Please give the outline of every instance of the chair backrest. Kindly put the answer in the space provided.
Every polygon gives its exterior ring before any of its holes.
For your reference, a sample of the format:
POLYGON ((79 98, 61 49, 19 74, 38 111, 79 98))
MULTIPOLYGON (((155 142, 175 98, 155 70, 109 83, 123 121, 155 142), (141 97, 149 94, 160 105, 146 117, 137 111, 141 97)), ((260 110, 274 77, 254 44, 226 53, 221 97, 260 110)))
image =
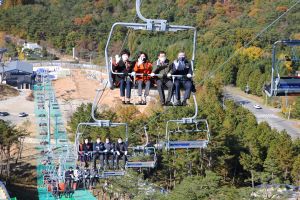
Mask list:
POLYGON ((59 191, 65 191, 65 183, 59 183, 58 186, 59 191))

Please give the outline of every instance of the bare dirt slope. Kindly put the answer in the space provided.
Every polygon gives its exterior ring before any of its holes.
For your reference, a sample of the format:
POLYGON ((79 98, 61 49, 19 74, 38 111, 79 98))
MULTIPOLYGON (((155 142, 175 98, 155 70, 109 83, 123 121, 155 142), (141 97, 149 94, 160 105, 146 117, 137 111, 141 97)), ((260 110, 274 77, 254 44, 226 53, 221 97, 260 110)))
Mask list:
MULTIPOLYGON (((72 106, 73 112, 75 107, 76 107, 81 103, 93 102, 96 94, 96 89, 102 89, 103 87, 100 82, 97 76, 98 80, 90 78, 89 71, 77 69, 71 71, 71 76, 54 81, 53 84, 56 92, 56 96, 58 99, 66 104, 74 104, 64 109, 70 109, 72 106)), ((103 97, 99 103, 102 105, 107 105, 113 108, 122 103, 119 97, 119 89, 112 90, 106 89, 103 95, 103 97)), ((135 90, 132 90, 132 101, 136 101, 137 99, 135 90)), ((146 111, 147 106, 136 106, 142 112, 146 111)), ((153 101, 155 95, 150 95, 153 97, 149 98, 153 101)), ((151 106, 151 104, 148 105, 151 106)))
POLYGON ((19 91, 16 89, 8 85, 0 84, 0 101, 3 100, 8 99, 6 98, 14 97, 19 95, 19 91))

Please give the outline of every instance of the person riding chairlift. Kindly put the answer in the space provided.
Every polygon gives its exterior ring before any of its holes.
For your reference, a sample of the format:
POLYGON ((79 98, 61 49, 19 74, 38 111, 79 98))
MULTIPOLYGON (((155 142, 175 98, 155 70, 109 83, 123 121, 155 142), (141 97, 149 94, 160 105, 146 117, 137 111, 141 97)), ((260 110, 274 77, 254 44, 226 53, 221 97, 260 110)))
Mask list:
POLYGON ((115 63, 113 63, 113 68, 114 72, 120 73, 124 73, 124 75, 116 75, 115 77, 115 81, 116 85, 118 82, 120 85, 120 96, 123 104, 130 104, 131 93, 132 83, 132 79, 128 74, 132 72, 134 67, 133 64, 129 59, 130 56, 130 52, 128 50, 124 49, 121 53, 121 57, 118 55, 115 56, 115 63), (125 96, 125 89, 126 91, 126 99, 125 96))
MULTIPOLYGON (((135 65, 134 68, 134 72, 137 73, 144 74, 142 75, 136 75, 136 79, 138 83, 138 90, 139 100, 138 104, 141 105, 146 105, 146 99, 149 94, 151 82, 150 81, 151 78, 150 75, 152 71, 152 66, 151 62, 149 62, 147 54, 143 52, 139 52, 138 56, 138 60, 135 65), (142 96, 142 89, 144 84, 145 86, 144 96, 143 94, 142 96)), ((134 73, 133 76, 135 75, 134 73)))
POLYGON ((118 138, 118 141, 116 145, 115 144, 115 148, 117 156, 116 161, 117 169, 119 169, 119 160, 121 159, 123 160, 123 164, 122 168, 126 168, 125 167, 127 156, 127 150, 128 152, 127 146, 122 140, 122 138, 118 138))
POLYGON ((66 190, 71 191, 73 188, 74 176, 74 172, 72 167, 70 167, 65 173, 65 182, 66 190))
POLYGON ((105 149, 104 152, 105 164, 105 168, 114 168, 114 145, 111 143, 109 137, 108 139, 107 137, 104 145, 105 149), (112 162, 112 167, 110 167, 109 162, 110 159, 112 162))
POLYGON ((94 149, 93 155, 93 168, 96 169, 97 169, 96 165, 97 161, 98 158, 100 161, 100 168, 103 168, 104 166, 104 156, 103 151, 105 150, 104 143, 100 141, 102 140, 99 138, 98 137, 96 141, 93 145, 93 151, 94 149))
POLYGON ((167 74, 169 74, 171 70, 170 64, 168 59, 166 58, 166 54, 164 51, 160 51, 158 54, 158 59, 153 65, 153 69, 151 75, 152 78, 156 74, 160 75, 154 78, 156 82, 157 88, 160 98, 161 104, 164 105, 168 106, 172 105, 171 100, 173 92, 173 84, 172 80, 170 76, 168 78, 167 74), (165 99, 164 86, 166 86, 168 89, 168 96, 166 101, 165 99))
POLYGON ((170 74, 168 74, 168 76, 175 75, 182 75, 182 77, 175 77, 174 83, 175 89, 175 94, 177 102, 176 101, 175 105, 180 106, 180 105, 184 106, 188 105, 187 104, 186 100, 190 98, 191 91, 194 90, 193 84, 191 79, 193 74, 192 68, 190 62, 187 60, 184 52, 179 52, 178 55, 178 59, 173 62, 172 65, 172 70, 170 74), (183 85, 185 90, 184 97, 184 98, 181 104, 180 87, 181 83, 183 85))
POLYGON ((82 146, 83 154, 83 161, 85 162, 85 166, 86 168, 88 167, 88 163, 90 160, 90 152, 93 151, 92 146, 89 142, 89 141, 90 140, 86 139, 85 138, 84 143, 82 146))

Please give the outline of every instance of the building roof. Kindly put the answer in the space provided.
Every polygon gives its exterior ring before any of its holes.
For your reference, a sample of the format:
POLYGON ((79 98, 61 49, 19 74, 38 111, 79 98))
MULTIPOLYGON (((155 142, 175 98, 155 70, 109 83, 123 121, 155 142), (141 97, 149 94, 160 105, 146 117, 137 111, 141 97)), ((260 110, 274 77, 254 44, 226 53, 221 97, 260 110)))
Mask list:
MULTIPOLYGON (((29 73, 33 73, 33 65, 29 63, 21 61, 13 61, 9 63, 4 67, 4 72, 7 72, 16 70, 25 72, 29 73)), ((0 72, 2 72, 2 67, 0 67, 0 72)))
POLYGON ((32 49, 30 50, 38 49, 42 49, 42 47, 36 43, 32 43, 28 42, 26 43, 24 43, 23 48, 24 49, 32 49))
MULTIPOLYGON (((6 48, 0 48, 0 54, 4 53, 8 50, 6 48)), ((2 0, 0 0, 0 1, 1 1, 2 0)))

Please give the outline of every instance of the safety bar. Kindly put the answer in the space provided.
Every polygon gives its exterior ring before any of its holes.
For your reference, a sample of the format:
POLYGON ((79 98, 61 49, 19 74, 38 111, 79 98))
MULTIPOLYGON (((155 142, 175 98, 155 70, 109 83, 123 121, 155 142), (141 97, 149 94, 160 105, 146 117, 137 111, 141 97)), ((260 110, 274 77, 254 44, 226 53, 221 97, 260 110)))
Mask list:
POLYGON ((134 151, 135 150, 140 151, 138 150, 143 150, 152 149, 154 153, 154 155, 156 155, 156 151, 155 147, 152 146, 148 147, 141 146, 138 146, 134 147, 129 147, 127 148, 134 151))
MULTIPOLYGON (((272 93, 268 96, 272 96, 275 95, 276 97, 276 92, 277 92, 274 85, 274 73, 276 69, 276 50, 277 44, 283 44, 289 46, 300 46, 300 40, 279 40, 274 43, 272 47, 272 65, 271 80, 271 84, 270 93, 272 93)), ((280 79, 279 71, 277 71, 277 77, 280 79)))
MULTIPOLYGON (((178 124, 191 124, 193 123, 197 125, 197 124, 202 122, 203 123, 205 124, 206 128, 206 130, 202 129, 204 130, 198 130, 201 131, 206 132, 207 136, 207 140, 209 143, 210 139, 210 131, 209 126, 207 120, 203 119, 193 119, 192 121, 188 120, 187 121, 183 119, 179 120, 171 120, 167 121, 166 128, 166 133, 165 137, 168 142, 170 141, 169 126, 170 123, 174 122, 178 124)), ((187 118, 185 119, 190 119, 188 118, 187 118)))
POLYGON ((276 45, 281 43, 282 44, 289 46, 300 46, 300 40, 279 40, 278 42, 277 40, 274 44, 276 45))
MULTIPOLYGON (((154 24, 150 25, 152 26, 152 30, 150 31, 161 31, 165 32, 167 31, 172 32, 183 31, 192 30, 194 31, 193 42, 193 49, 191 63, 192 70, 194 71, 194 64, 196 48, 197 31, 195 27, 190 26, 172 25, 167 25, 165 29, 164 25, 154 23, 154 24)), ((108 49, 112 36, 114 30, 116 26, 120 26, 133 29, 136 30, 148 30, 149 32, 149 23, 143 24, 145 23, 132 23, 120 22, 116 22, 118 23, 114 23, 109 34, 109 35, 105 48, 105 57, 107 69, 107 73, 109 76, 109 80, 111 80, 112 78, 110 73, 109 57, 108 53, 108 49)), ((112 83, 109 81, 109 87, 112 87, 112 83)), ((152 20, 151 24, 154 21, 152 20)))
MULTIPOLYGON (((132 73, 133 72, 129 73, 119 72, 114 72, 112 65, 112 58, 110 58, 110 64, 111 62, 110 67, 111 73, 115 75, 126 75, 124 74, 134 77, 139 76, 143 76, 158 77, 163 77, 163 75, 159 74, 155 74, 149 73, 151 74, 143 73, 134 73, 136 72, 132 73)), ((174 75, 170 74, 172 75, 168 77, 177 78, 182 78, 187 77, 188 79, 187 75, 174 75)), ((193 76, 195 75, 191 74, 192 76, 189 78, 195 77, 193 76)))
POLYGON ((149 161, 127 161, 126 164, 126 168, 134 168, 134 166, 129 167, 129 165, 137 165, 135 164, 140 163, 139 167, 143 168, 142 164, 146 164, 152 162, 153 166, 154 165, 153 167, 155 167, 157 160, 157 155, 155 147, 147 147, 140 146, 136 147, 128 147, 128 149, 130 149, 134 151, 135 150, 153 150, 153 154, 152 156, 153 160, 149 161))

